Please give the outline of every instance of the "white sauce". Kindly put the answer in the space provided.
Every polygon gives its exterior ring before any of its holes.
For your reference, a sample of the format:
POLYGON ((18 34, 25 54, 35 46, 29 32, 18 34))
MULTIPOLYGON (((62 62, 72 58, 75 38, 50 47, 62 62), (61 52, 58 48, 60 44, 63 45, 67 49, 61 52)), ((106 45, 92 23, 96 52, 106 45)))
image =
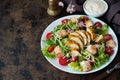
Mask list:
POLYGON ((100 14, 106 11, 107 7, 107 6, 104 1, 100 0, 87 0, 85 6, 84 6, 87 12, 89 13, 96 14, 100 14))

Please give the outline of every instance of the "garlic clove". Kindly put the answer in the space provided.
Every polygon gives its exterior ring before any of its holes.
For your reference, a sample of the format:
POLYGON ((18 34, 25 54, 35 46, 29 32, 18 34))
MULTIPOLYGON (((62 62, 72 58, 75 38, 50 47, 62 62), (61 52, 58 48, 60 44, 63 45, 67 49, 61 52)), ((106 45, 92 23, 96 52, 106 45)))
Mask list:
POLYGON ((76 12, 76 8, 72 1, 71 1, 66 10, 67 12, 71 14, 75 12, 76 12))

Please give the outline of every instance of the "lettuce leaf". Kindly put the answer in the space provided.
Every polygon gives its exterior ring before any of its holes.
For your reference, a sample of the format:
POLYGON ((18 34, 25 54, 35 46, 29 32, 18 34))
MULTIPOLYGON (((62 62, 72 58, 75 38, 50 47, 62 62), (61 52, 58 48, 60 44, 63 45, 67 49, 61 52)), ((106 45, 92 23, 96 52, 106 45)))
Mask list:
POLYGON ((82 71, 82 69, 80 65, 76 62, 72 62, 68 64, 68 68, 69 66, 70 68, 78 71, 82 71))
POLYGON ((109 25, 105 24, 99 29, 95 29, 95 33, 102 35, 101 34, 103 35, 108 34, 108 26, 109 25))
POLYGON ((104 51, 105 49, 105 45, 103 41, 101 47, 99 47, 98 52, 95 56, 95 62, 96 60, 94 67, 95 69, 99 67, 108 61, 110 56, 107 54, 106 55, 104 51))

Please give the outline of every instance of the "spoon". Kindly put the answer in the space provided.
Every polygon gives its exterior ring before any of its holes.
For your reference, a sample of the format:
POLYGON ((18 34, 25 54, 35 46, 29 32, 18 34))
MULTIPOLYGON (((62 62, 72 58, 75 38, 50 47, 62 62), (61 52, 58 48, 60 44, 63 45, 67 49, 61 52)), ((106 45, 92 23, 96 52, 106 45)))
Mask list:
POLYGON ((120 62, 118 63, 112 68, 106 71, 95 78, 92 80, 101 80, 106 77, 110 74, 115 70, 120 69, 120 62))

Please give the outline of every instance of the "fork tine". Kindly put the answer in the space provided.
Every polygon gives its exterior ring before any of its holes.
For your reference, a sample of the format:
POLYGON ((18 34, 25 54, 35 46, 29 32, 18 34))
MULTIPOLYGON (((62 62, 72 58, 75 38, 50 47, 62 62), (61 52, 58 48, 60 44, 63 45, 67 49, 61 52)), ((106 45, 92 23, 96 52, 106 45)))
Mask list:
POLYGON ((120 62, 119 62, 113 67, 116 69, 120 69, 120 62))

